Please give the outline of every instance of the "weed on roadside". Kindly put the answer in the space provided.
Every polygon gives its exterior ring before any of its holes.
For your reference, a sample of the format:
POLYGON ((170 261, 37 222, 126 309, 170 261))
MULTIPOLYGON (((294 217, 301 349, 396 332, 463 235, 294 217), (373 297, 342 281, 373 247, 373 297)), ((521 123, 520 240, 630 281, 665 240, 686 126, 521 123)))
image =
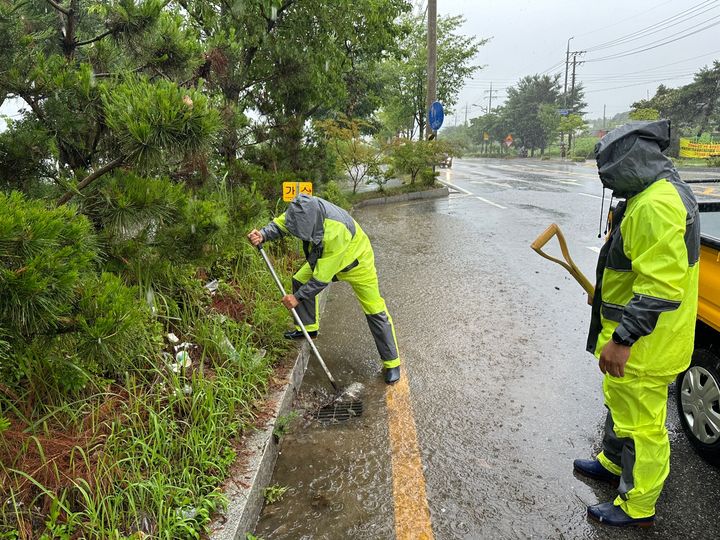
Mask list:
POLYGON ((273 504, 281 499, 288 489, 288 487, 275 484, 264 489, 264 499, 267 504, 273 504))
POLYGON ((300 414, 296 411, 292 411, 286 415, 282 415, 277 418, 273 430, 273 435, 279 440, 290 432, 290 425, 300 414))

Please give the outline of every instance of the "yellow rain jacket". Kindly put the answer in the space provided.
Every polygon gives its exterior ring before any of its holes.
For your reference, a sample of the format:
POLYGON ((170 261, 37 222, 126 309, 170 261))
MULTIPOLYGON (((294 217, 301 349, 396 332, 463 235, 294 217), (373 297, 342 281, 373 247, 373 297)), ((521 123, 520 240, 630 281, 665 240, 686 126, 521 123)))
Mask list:
POLYGON ((296 310, 308 331, 317 331, 319 327, 319 315, 317 295, 333 281, 343 281, 350 284, 361 305, 384 367, 391 368, 399 366, 400 362, 393 322, 384 300, 380 294, 372 247, 367 236, 358 223, 344 210, 321 198, 299 195, 290 204, 286 212, 276 218, 260 231, 265 240, 273 240, 285 234, 290 234, 302 240, 307 262, 293 275, 293 294, 300 303, 296 310))
POLYGON ((658 144, 651 138, 658 122, 639 128, 629 125, 612 132, 599 144, 598 164, 600 176, 604 186, 613 190, 613 197, 628 198, 619 204, 614 214, 612 231, 600 254, 597 275, 598 286, 595 294, 588 350, 598 356, 613 334, 633 346, 625 372, 638 375, 674 375, 687 368, 692 354, 697 306, 700 234, 697 202, 689 186, 681 181, 670 160, 657 151, 651 153, 645 146, 658 144), (639 134, 629 135, 634 128, 639 134))
POLYGON ((602 451, 597 458, 604 468, 620 477, 616 504, 633 519, 654 516, 656 503, 669 471, 670 447, 666 427, 667 387, 676 374, 687 368, 692 355, 697 307, 700 239, 699 214, 696 200, 688 185, 681 181, 670 160, 661 153, 671 141, 669 121, 632 123, 612 131, 597 144, 596 153, 599 174, 604 186, 613 190, 613 196, 627 200, 617 205, 610 235, 599 256, 591 324, 587 347, 597 358, 610 340, 632 347, 623 378, 605 374, 603 382, 604 403, 608 409, 602 451))

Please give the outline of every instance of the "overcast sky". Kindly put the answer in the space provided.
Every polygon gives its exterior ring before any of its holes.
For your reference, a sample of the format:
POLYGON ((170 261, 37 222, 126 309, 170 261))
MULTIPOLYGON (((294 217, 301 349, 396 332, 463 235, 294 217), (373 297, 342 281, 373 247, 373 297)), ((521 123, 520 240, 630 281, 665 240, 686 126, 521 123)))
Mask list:
MULTIPOLYGON (((609 116, 628 110, 633 101, 653 95, 658 84, 677 86, 690 82, 694 72, 720 58, 720 0, 691 0, 685 3, 674 0, 606 0, 602 1, 556 0, 438 0, 438 13, 445 15, 462 15, 467 19, 462 33, 493 39, 480 50, 476 63, 485 66, 461 91, 456 117, 448 115, 445 126, 463 122, 466 106, 471 118, 482 114, 480 106, 487 106, 491 81, 494 88, 493 107, 503 102, 505 89, 529 73, 564 73, 565 52, 568 38, 573 37, 570 50, 589 51, 580 58, 587 62, 577 66, 577 79, 585 84, 589 118, 602 118, 604 105, 609 116), (695 34, 641 53, 600 61, 592 60, 654 46, 696 31, 695 34), (593 48, 626 36, 631 37, 612 46, 593 48)), ((0 114, 17 115, 17 103, 6 102, 0 109, 0 114)))
MULTIPOLYGON (((720 57, 720 0, 679 2, 675 0, 607 0, 601 1, 551 0, 437 0, 439 15, 463 15, 466 20, 462 33, 493 39, 480 49, 476 62, 485 66, 460 92, 457 123, 464 121, 465 107, 469 108, 471 118, 482 114, 481 109, 472 105, 487 106, 490 83, 499 91, 493 99, 493 107, 503 101, 505 88, 513 85, 524 75, 539 73, 562 73, 561 85, 564 77, 565 52, 568 38, 575 36, 570 43, 571 51, 589 51, 581 59, 588 62, 577 66, 576 78, 585 84, 588 118, 601 118, 605 104, 608 118, 627 110, 634 101, 653 95, 660 83, 673 87, 689 83, 695 71, 720 57), (600 61, 592 60, 654 46, 693 32, 697 32, 672 43, 627 56, 600 61), (611 46, 592 49, 626 36, 630 37, 611 46)), ((453 115, 446 119, 446 126, 455 123, 453 115)))

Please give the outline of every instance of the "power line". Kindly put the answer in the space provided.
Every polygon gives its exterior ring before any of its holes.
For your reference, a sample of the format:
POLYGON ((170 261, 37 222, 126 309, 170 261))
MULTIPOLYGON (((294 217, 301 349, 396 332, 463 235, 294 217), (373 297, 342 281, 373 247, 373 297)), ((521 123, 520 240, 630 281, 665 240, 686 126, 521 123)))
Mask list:
MULTIPOLYGON (((650 43, 645 47, 640 49, 628 51, 598 58, 586 60, 586 62, 590 63, 603 61, 621 58, 637 54, 663 46, 686 38, 718 25, 720 24, 720 21, 718 21, 683 35, 665 41, 659 40, 650 43)), ((719 15, 707 20, 712 20, 720 18, 720 15, 719 15)))
MULTIPOLYGON (((628 79, 627 83, 647 84, 648 83, 667 81, 680 79, 694 76, 696 74, 693 72, 688 72, 686 73, 681 73, 663 77, 661 78, 647 79, 649 78, 628 79)), ((597 87, 598 83, 600 83, 603 81, 595 80, 590 81, 584 80, 586 84, 588 83, 593 85, 593 87, 597 87)), ((616 79, 607 81, 607 84, 617 84, 621 80, 616 79)), ((604 85, 600 85, 601 88, 604 85)))
POLYGON ((675 3, 675 0, 669 0, 657 5, 650 9, 646 9, 636 13, 635 15, 631 15, 627 17, 623 17, 622 20, 612 24, 598 28, 582 34, 577 35, 578 38, 596 33, 606 29, 615 27, 624 23, 628 20, 640 16, 645 16, 649 13, 658 9, 666 5, 671 3, 675 3))
MULTIPOLYGON (((653 80, 662 74, 657 73, 653 74, 638 75, 637 76, 631 75, 599 76, 584 76, 583 80, 587 82, 621 81, 636 81, 653 80)), ((689 72, 686 70, 680 70, 678 71, 662 73, 663 78, 673 78, 683 76, 694 75, 695 71, 689 72)))
MULTIPOLYGON (((705 0, 705 1, 673 16, 669 17, 651 25, 617 38, 585 49, 588 52, 594 52, 603 49, 610 48, 646 37, 653 34, 687 22, 716 8, 716 4, 717 0, 705 0)), ((693 28, 686 28, 685 31, 693 28)))
MULTIPOLYGON (((594 77, 607 79, 608 78, 619 78, 632 77, 639 74, 652 72, 665 69, 665 68, 701 58, 714 55, 720 53, 720 49, 713 51, 696 56, 661 65, 655 67, 632 72, 633 73, 627 73, 613 74, 609 75, 600 73, 586 73, 584 79, 588 78, 592 79, 594 77)), ((676 72, 663 72, 663 75, 668 75, 676 72)))
MULTIPOLYGON (((642 86, 656 82, 664 82, 668 81, 667 77, 662 79, 658 79, 653 81, 648 81, 630 84, 626 84, 621 86, 617 86, 609 88, 604 88, 593 90, 586 90, 585 93, 588 94, 596 93, 614 90, 637 86, 642 86)), ((677 78, 682 78, 681 76, 677 78)))
POLYGON ((552 70, 556 69, 565 64, 565 60, 561 60, 559 63, 555 64, 549 68, 539 73, 540 75, 544 75, 549 74, 552 70))

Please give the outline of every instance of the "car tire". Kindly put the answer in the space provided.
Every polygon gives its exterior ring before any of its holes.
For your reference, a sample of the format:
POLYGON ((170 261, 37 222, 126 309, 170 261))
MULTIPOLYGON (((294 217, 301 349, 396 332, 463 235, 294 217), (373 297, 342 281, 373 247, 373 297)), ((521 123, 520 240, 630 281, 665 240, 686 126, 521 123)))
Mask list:
POLYGON ((693 355, 692 363, 688 369, 677 376, 675 388, 677 405, 682 427, 690 442, 700 456, 714 465, 720 465, 720 358, 707 349, 697 349, 693 355))

